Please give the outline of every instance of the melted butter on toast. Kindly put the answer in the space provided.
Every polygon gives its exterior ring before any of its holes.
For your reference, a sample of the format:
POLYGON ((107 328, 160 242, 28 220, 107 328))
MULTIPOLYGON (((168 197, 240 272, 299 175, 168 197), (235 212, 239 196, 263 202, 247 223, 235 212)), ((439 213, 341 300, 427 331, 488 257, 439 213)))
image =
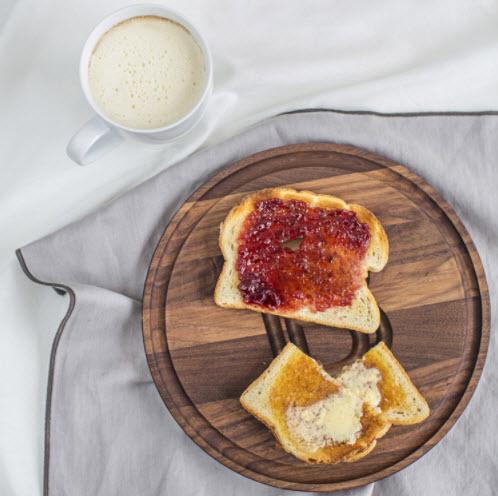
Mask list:
POLYGON ((279 428, 298 443, 303 444, 311 451, 327 451, 327 457, 340 459, 350 453, 366 448, 375 438, 378 431, 384 429, 387 423, 382 419, 379 405, 382 400, 378 385, 381 380, 381 374, 376 367, 368 367, 360 360, 345 368, 337 378, 330 377, 317 362, 306 355, 300 354, 295 356, 283 367, 275 381, 271 393, 271 407, 279 428))
POLYGON ((271 429, 282 448, 299 459, 309 463, 328 463, 353 462, 365 456, 375 448, 377 440, 386 434, 391 425, 412 425, 424 421, 430 414, 429 405, 385 343, 380 342, 369 350, 361 359, 346 367, 333 379, 319 363, 304 353, 292 343, 288 343, 262 374, 250 384, 242 394, 240 400, 244 408, 271 429))

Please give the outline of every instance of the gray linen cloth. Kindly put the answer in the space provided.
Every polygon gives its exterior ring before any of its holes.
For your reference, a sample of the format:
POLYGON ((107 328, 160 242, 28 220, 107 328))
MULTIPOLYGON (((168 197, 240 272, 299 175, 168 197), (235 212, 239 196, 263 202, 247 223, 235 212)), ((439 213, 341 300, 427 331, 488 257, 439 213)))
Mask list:
MULTIPOLYGON (((481 255, 489 283, 492 303, 497 294, 498 198, 498 116, 493 113, 469 114, 382 115, 370 113, 320 111, 290 114, 272 118, 219 145, 202 150, 137 187, 95 213, 18 251, 19 259, 30 277, 70 292, 71 306, 59 330, 53 347, 47 402, 45 476, 45 494, 50 496, 175 495, 273 495, 287 493, 239 476, 209 457, 182 432, 164 406, 151 379, 144 354, 141 332, 141 302, 144 279, 155 246, 169 219, 184 199, 213 172, 253 152, 291 143, 325 141, 358 145, 406 165, 430 182, 455 209, 470 232, 481 255)), ((424 457, 396 475, 351 494, 421 495, 494 494, 498 485, 498 445, 497 424, 498 398, 496 351, 498 342, 492 334, 487 363, 476 393, 459 421, 444 439, 424 457)), ((492 330, 497 326, 493 311, 492 330)))

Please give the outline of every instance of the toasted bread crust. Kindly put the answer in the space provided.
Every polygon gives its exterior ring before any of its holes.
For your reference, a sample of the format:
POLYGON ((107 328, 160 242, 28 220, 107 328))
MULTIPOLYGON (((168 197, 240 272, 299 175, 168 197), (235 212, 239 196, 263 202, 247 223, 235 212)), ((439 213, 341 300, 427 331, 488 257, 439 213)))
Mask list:
POLYGON ((340 209, 354 211, 360 222, 368 224, 371 236, 363 268, 363 275, 366 280, 369 271, 379 272, 384 267, 388 260, 389 248, 387 236, 381 224, 374 214, 364 207, 354 204, 349 205, 341 199, 330 195, 315 194, 309 191, 298 191, 288 188, 273 188, 257 192, 246 197, 237 205, 232 208, 220 227, 219 245, 225 261, 222 271, 216 285, 214 296, 216 304, 226 308, 247 309, 325 325, 346 328, 366 333, 374 333, 380 324, 380 312, 377 304, 365 281, 358 291, 350 307, 332 307, 323 312, 317 312, 304 308, 294 311, 278 310, 274 311, 244 302, 238 289, 239 280, 236 268, 237 246, 241 228, 245 219, 253 210, 256 203, 264 199, 277 198, 284 200, 293 199, 303 201, 314 207, 329 209, 340 209), (361 319, 361 312, 367 313, 368 318, 361 319))
MULTIPOLYGON (((372 420, 367 422, 366 429, 353 445, 349 446, 342 445, 325 447, 311 452, 297 442, 287 433, 269 406, 273 388, 280 374, 284 373, 283 367, 295 358, 304 358, 316 365, 316 371, 323 370, 317 362, 306 355, 293 344, 288 343, 265 371, 254 381, 248 387, 241 396, 240 401, 243 407, 269 428, 283 449, 303 461, 310 463, 332 464, 342 462, 352 462, 364 457, 373 450, 378 439, 385 435, 392 424, 406 425, 420 422, 428 416, 428 407, 425 400, 415 387, 402 367, 382 341, 363 356, 363 360, 372 365, 368 359, 375 355, 375 366, 387 364, 393 367, 398 377, 404 377, 403 381, 389 387, 401 389, 407 399, 415 397, 422 407, 427 405, 427 414, 420 415, 412 409, 412 405, 410 401, 402 405, 397 405, 398 409, 405 408, 406 418, 389 418, 389 405, 381 403, 381 413, 373 414, 372 420)), ((372 409, 365 412, 373 412, 372 409)))
POLYGON ((292 343, 288 343, 279 355, 274 359, 266 370, 250 384, 240 398, 241 405, 268 428, 284 450, 296 457, 308 463, 325 464, 333 464, 354 461, 365 456, 375 447, 376 440, 386 433, 391 424, 379 416, 368 428, 368 432, 364 433, 353 445, 334 449, 329 447, 310 452, 300 446, 278 428, 278 423, 264 412, 265 407, 264 402, 269 399, 275 379, 268 384, 264 384, 274 372, 278 373, 287 363, 297 357, 304 358, 309 362, 313 362, 317 370, 321 369, 320 365, 314 360, 306 355, 292 343), (254 399, 249 398, 250 394, 261 387, 257 400, 264 403, 253 403, 254 399), (267 397, 261 400, 262 395, 267 397))
POLYGON ((367 365, 374 366, 386 370, 386 366, 390 364, 389 371, 384 372, 385 377, 384 382, 381 386, 382 392, 385 398, 384 405, 385 415, 388 420, 397 425, 410 425, 422 422, 430 415, 430 409, 425 399, 413 383, 412 380, 388 347, 382 341, 364 355, 363 360, 367 365), (395 410, 405 410, 410 411, 410 416, 403 417, 398 415, 392 415, 395 410), (403 384, 402 388, 396 387, 396 384, 403 384))

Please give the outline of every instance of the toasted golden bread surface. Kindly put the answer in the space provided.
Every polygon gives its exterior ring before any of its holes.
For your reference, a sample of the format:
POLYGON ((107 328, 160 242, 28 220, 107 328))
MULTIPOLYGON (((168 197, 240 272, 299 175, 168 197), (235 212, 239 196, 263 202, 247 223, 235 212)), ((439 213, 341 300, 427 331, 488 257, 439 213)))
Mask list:
POLYGON ((382 397, 381 408, 386 418, 394 424, 401 425, 408 425, 418 423, 426 419, 430 413, 429 407, 425 399, 420 393, 411 380, 407 373, 394 356, 384 342, 380 342, 379 344, 371 349, 364 355, 363 360, 366 365, 372 367, 376 367, 381 373, 382 379, 379 385, 382 397))
POLYGON ((368 367, 375 367, 380 373, 379 389, 381 393, 381 399, 378 409, 364 402, 361 418, 361 430, 354 442, 332 443, 316 448, 312 448, 294 435, 289 427, 287 414, 290 408, 310 406, 341 392, 342 384, 327 374, 318 362, 305 354, 293 344, 289 343, 264 372, 243 393, 240 400, 243 407, 270 428, 283 448, 301 460, 311 463, 333 463, 354 461, 367 455, 375 446, 376 440, 384 435, 392 424, 407 424, 421 422, 429 413, 428 406, 399 363, 385 345, 381 343, 370 350, 361 360, 368 367), (415 406, 413 398, 418 402, 415 406))

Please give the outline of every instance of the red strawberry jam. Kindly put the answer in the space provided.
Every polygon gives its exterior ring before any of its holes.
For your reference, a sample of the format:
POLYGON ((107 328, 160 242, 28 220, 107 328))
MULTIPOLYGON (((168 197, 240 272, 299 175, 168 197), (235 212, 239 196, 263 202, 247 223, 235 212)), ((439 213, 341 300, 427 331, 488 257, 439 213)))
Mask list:
POLYGON ((363 282, 362 265, 369 244, 370 234, 368 225, 360 222, 354 212, 340 209, 331 210, 309 206, 306 202, 294 200, 266 199, 256 203, 255 208, 245 221, 239 237, 237 268, 240 282, 239 289, 245 302, 273 310, 294 310, 305 306, 315 311, 323 311, 334 306, 347 306, 351 304, 357 290, 363 282))

